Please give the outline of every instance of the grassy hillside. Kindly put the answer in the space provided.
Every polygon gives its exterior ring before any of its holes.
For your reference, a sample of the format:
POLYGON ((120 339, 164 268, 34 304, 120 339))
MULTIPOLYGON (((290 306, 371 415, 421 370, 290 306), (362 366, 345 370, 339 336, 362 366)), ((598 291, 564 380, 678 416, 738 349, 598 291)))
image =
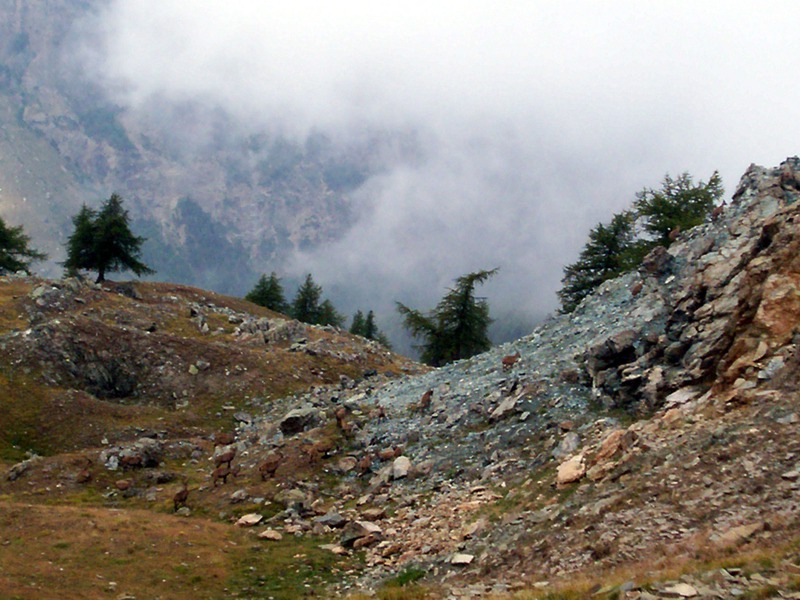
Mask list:
MULTIPOLYGON (((263 481, 255 467, 267 449, 255 446, 240 456, 235 488, 210 479, 215 438, 234 430, 242 411, 270 412, 273 400, 278 417, 292 408, 291 395, 339 384, 342 376, 354 382, 367 374, 377 379, 418 371, 420 367, 369 342, 329 328, 307 327, 249 303, 183 286, 147 283, 95 285, 76 281, 0 278, 0 470, 7 475, 0 480, 0 586, 4 598, 49 598, 57 588, 61 598, 80 598, 117 594, 210 598, 261 593, 277 598, 295 598, 335 577, 341 569, 358 569, 357 557, 343 558, 319 547, 324 538, 259 541, 251 531, 230 526, 238 517, 259 507, 252 500, 231 505, 230 492, 245 485, 251 497, 271 498, 286 485, 302 479, 331 483, 325 473, 333 459, 316 460, 308 451, 309 440, 342 450, 350 443, 333 424, 317 427, 283 445, 284 463, 274 478, 263 481), (110 469, 102 464, 101 450, 149 437, 165 447, 158 469, 110 469), (192 518, 175 517, 172 498, 186 481, 192 518), (257 324, 268 323, 273 335, 267 343, 257 324), (17 478, 11 467, 29 457, 17 478)), ((260 510, 277 514, 281 507, 276 504, 260 510)))

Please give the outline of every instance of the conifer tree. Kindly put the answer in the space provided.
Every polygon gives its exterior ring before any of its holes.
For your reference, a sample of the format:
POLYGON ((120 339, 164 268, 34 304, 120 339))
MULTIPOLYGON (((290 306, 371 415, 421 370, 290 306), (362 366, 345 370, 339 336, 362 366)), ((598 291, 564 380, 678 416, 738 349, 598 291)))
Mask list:
POLYGON ((67 260, 63 263, 68 272, 75 272, 80 269, 95 270, 99 273, 95 282, 105 282, 105 274, 111 272, 129 270, 138 276, 154 272, 140 260, 140 248, 145 239, 134 235, 130 230, 128 213, 122 206, 122 198, 114 192, 97 213, 84 205, 79 213, 73 219, 75 229, 67 243, 67 260))
POLYGON ((68 274, 75 274, 81 269, 89 270, 94 268, 94 261, 93 248, 96 237, 96 211, 83 204, 82 208, 72 219, 74 229, 67 242, 67 259, 63 264, 68 274))
POLYGON ((397 302, 397 307, 404 319, 404 325, 414 336, 424 338, 424 343, 420 345, 422 362, 434 366, 439 366, 456 360, 463 359, 488 350, 491 346, 487 331, 492 320, 489 316, 489 306, 485 299, 477 298, 474 292, 475 287, 496 273, 498 268, 471 273, 458 278, 455 287, 449 290, 433 311, 427 315, 397 302))
POLYGON ((644 229, 654 238, 651 246, 660 245, 667 247, 672 243, 671 234, 676 231, 685 231, 702 223, 718 201, 722 198, 724 191, 719 173, 715 171, 707 183, 701 181, 695 185, 690 174, 684 173, 675 179, 666 174, 660 190, 644 189, 636 195, 634 206, 638 216, 644 219, 644 229))
POLYGON ((374 311, 370 310, 366 318, 361 310, 357 310, 353 317, 352 323, 349 331, 351 334, 358 335, 367 339, 374 340, 378 342, 387 348, 391 350, 391 344, 386 336, 380 330, 376 325, 374 311))
POLYGON ((364 325, 364 332, 363 336, 369 339, 376 339, 379 332, 375 321, 374 311, 370 310, 366 318, 364 325))
POLYGON ((351 325, 349 329, 349 333, 360 336, 365 337, 365 326, 366 324, 364 316, 361 310, 357 310, 352 319, 351 325))
POLYGON ((561 301, 561 313, 571 313, 585 297, 589 295, 605 281, 637 268, 650 250, 659 245, 667 247, 671 244, 676 233, 690 229, 702 223, 722 196, 724 192, 719 175, 715 171, 707 183, 694 184, 691 176, 687 172, 674 179, 666 175, 659 190, 645 189, 638 193, 632 209, 614 216, 611 222, 607 225, 601 223, 591 230, 588 241, 581 252, 578 261, 564 267, 563 288, 556 293, 561 301), (643 228, 645 235, 638 235, 637 226, 643 228))
POLYGON ((364 337, 371 340, 375 340, 388 349, 392 349, 392 346, 385 334, 379 329, 375 321, 374 311, 370 310, 366 318, 364 326, 364 337))
POLYGON ((273 271, 269 277, 263 273, 256 285, 245 297, 246 300, 280 313, 289 314, 289 306, 285 299, 283 288, 276 273, 273 271))
POLYGON ((319 322, 320 314, 320 301, 322 294, 322 288, 315 283, 311 274, 308 274, 304 282, 298 290, 291 307, 291 316, 299 321, 311 324, 315 324, 319 322))
POLYGON ((30 240, 29 236, 25 235, 22 226, 12 227, 7 226, 4 220, 0 217, 0 274, 21 271, 30 274, 30 263, 47 259, 47 255, 29 247, 30 240))
POLYGON ((590 294, 605 281, 616 277, 636 267, 641 261, 640 245, 637 241, 634 232, 634 215, 629 211, 614 216, 609 224, 599 224, 589 232, 589 240, 580 254, 578 261, 564 268, 563 286, 557 293, 561 303, 561 312, 566 313, 572 312, 583 299, 590 294))
POLYGON ((335 308, 333 304, 329 299, 325 299, 321 304, 319 308, 319 314, 317 324, 322 325, 330 325, 336 327, 341 327, 344 325, 345 317, 340 314, 335 308))

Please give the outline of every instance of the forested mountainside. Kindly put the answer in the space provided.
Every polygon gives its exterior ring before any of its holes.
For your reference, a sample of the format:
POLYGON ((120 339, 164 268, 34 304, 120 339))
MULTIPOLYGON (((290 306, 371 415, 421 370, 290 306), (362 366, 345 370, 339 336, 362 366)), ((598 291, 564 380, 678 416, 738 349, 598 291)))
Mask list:
POLYGON ((569 314, 551 317, 522 339, 438 369, 428 369, 333 327, 308 326, 239 300, 173 284, 107 283, 15 277, 0 278, 0 457, 5 475, 0 482, 0 588, 14 596, 37 598, 99 596, 236 597, 465 598, 797 598, 800 594, 800 442, 797 438, 800 304, 800 160, 794 157, 776 168, 749 167, 729 204, 704 224, 680 234, 669 248, 656 247, 637 271, 606 282, 569 314))
POLYGON ((152 106, 132 113, 114 104, 96 82, 85 75, 80 59, 81 37, 90 36, 87 20, 102 3, 93 1, 43 0, 15 0, 0 4, 0 212, 14 224, 23 224, 37 244, 52 256, 44 274, 58 274, 55 262, 63 259, 63 243, 69 233, 70 219, 84 202, 94 207, 114 191, 126 198, 138 231, 149 238, 144 257, 159 272, 158 279, 185 282, 229 293, 244 294, 261 272, 277 268, 289 253, 334 239, 354 222, 351 193, 371 174, 381 169, 380 149, 413 154, 413 140, 391 140, 367 133, 359 140, 336 144, 324 135, 311 135, 304 144, 290 142, 278 135, 248 133, 221 112, 191 101, 177 107, 152 106))

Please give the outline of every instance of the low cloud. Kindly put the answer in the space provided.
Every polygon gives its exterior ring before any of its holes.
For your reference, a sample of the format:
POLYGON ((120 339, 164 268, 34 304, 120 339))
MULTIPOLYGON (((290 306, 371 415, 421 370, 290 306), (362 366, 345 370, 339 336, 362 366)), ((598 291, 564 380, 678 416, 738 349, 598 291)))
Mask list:
POLYGON ((337 290, 345 309, 372 308, 389 313, 395 300, 431 307, 457 275, 498 265, 502 271, 485 289, 494 307, 538 317, 553 309, 563 265, 574 260, 591 226, 630 204, 639 188, 658 186, 664 174, 688 171, 705 180, 718 168, 730 195, 749 162, 773 165, 798 152, 794 115, 800 102, 800 88, 792 84, 800 40, 794 30, 800 11, 796 2, 767 2, 734 9, 730 2, 674 2, 644 7, 640 2, 488 3, 468 1, 402 5, 371 2, 301 3, 140 1, 113 0, 85 25, 84 61, 113 100, 133 111, 192 102, 223 110, 247 130, 280 134, 301 142, 313 130, 341 140, 358 137, 366 130, 415 133, 417 160, 390 163, 356 192, 361 219, 340 242, 295 257, 290 270, 311 273, 328 289, 337 290))

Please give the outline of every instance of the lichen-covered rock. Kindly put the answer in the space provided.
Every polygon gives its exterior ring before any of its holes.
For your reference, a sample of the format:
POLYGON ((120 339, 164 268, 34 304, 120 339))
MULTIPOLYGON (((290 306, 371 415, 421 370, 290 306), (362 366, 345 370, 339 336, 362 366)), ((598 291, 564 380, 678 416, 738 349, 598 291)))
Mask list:
POLYGON ((279 427, 282 433, 286 436, 290 436, 295 435, 303 431, 319 421, 319 411, 312 407, 305 407, 291 410, 280 420, 279 427))

